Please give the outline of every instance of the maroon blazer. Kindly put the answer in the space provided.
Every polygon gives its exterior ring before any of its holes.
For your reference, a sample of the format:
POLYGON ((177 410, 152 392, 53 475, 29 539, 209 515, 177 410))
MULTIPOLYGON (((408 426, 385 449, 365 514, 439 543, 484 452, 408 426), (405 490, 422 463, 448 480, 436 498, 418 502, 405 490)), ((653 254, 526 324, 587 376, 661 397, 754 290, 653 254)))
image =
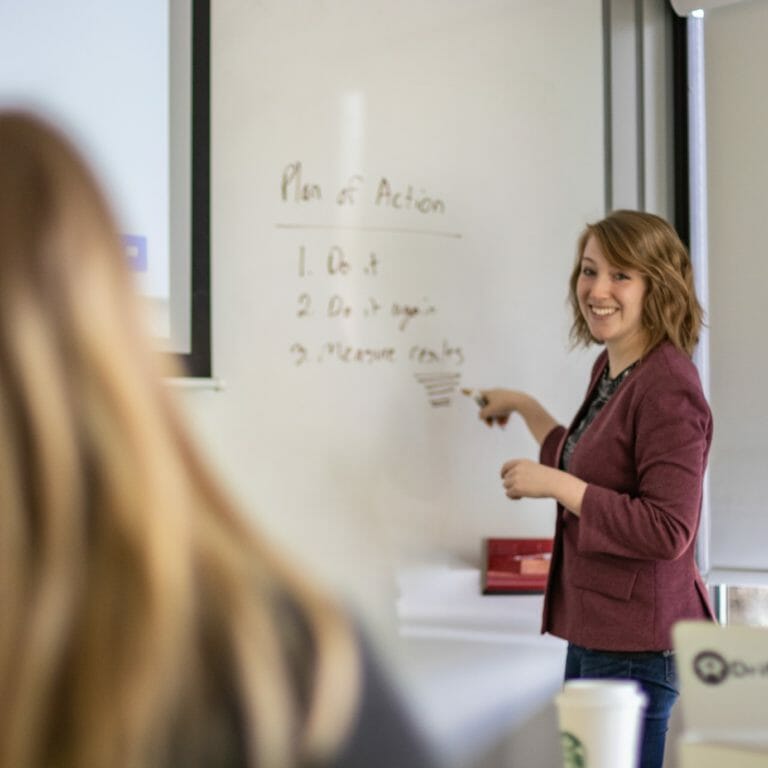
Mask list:
MULTIPOLYGON (((588 483, 579 518, 558 504, 554 547, 544 605, 542 630, 590 649, 614 651, 652 651, 672 649, 671 628, 680 619, 714 618, 705 587, 695 563, 695 539, 700 519, 703 480, 712 433, 712 418, 693 362, 669 342, 663 342, 644 357, 583 433, 574 450, 568 471, 588 483)), ((541 463, 558 468, 567 430, 558 425, 542 441, 541 463)), ((594 365, 587 395, 568 432, 579 423, 608 360, 604 350, 594 365)))

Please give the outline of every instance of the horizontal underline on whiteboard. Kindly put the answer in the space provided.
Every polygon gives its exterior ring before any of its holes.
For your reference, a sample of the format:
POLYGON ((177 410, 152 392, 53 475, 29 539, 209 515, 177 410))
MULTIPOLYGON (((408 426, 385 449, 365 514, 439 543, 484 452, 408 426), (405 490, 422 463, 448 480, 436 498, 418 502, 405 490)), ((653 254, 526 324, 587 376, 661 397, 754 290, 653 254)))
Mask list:
POLYGON ((406 228, 365 226, 343 225, 313 225, 282 223, 277 223, 275 228, 286 229, 329 230, 350 230, 380 232, 386 232, 402 234, 415 234, 458 239, 463 238, 460 233, 445 232, 441 231, 406 228))

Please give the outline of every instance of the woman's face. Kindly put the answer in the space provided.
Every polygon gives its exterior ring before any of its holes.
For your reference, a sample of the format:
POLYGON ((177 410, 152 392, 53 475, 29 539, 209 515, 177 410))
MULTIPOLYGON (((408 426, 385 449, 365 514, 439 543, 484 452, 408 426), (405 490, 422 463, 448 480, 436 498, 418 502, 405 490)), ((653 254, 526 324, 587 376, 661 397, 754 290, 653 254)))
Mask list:
POLYGON ((593 337, 598 341, 605 343, 609 350, 625 351, 634 350, 634 345, 638 345, 640 354, 645 344, 645 333, 642 323, 643 304, 646 291, 646 280, 641 273, 633 269, 623 270, 611 265, 604 256, 597 240, 591 235, 584 248, 576 290, 580 310, 593 337))

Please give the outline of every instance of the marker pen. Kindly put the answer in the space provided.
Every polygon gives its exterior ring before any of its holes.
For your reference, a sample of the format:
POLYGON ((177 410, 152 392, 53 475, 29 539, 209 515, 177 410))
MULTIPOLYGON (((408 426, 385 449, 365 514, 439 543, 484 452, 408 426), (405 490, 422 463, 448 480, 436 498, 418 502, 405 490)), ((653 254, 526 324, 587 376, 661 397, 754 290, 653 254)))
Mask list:
POLYGON ((466 388, 461 389, 462 394, 473 398, 479 407, 485 407, 488 403, 487 399, 480 391, 476 389, 466 388))

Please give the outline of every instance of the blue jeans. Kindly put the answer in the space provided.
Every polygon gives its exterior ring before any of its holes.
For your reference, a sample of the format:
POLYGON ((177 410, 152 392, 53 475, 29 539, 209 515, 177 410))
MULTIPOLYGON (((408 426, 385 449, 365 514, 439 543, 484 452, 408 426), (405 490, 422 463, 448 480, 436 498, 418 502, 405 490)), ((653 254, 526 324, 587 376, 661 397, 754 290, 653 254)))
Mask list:
POLYGON ((671 710, 678 696, 677 677, 674 660, 674 655, 671 651, 655 652, 612 652, 591 650, 569 643, 566 658, 565 679, 591 678, 631 679, 638 682, 648 697, 641 743, 640 768, 662 768, 665 741, 671 710))

